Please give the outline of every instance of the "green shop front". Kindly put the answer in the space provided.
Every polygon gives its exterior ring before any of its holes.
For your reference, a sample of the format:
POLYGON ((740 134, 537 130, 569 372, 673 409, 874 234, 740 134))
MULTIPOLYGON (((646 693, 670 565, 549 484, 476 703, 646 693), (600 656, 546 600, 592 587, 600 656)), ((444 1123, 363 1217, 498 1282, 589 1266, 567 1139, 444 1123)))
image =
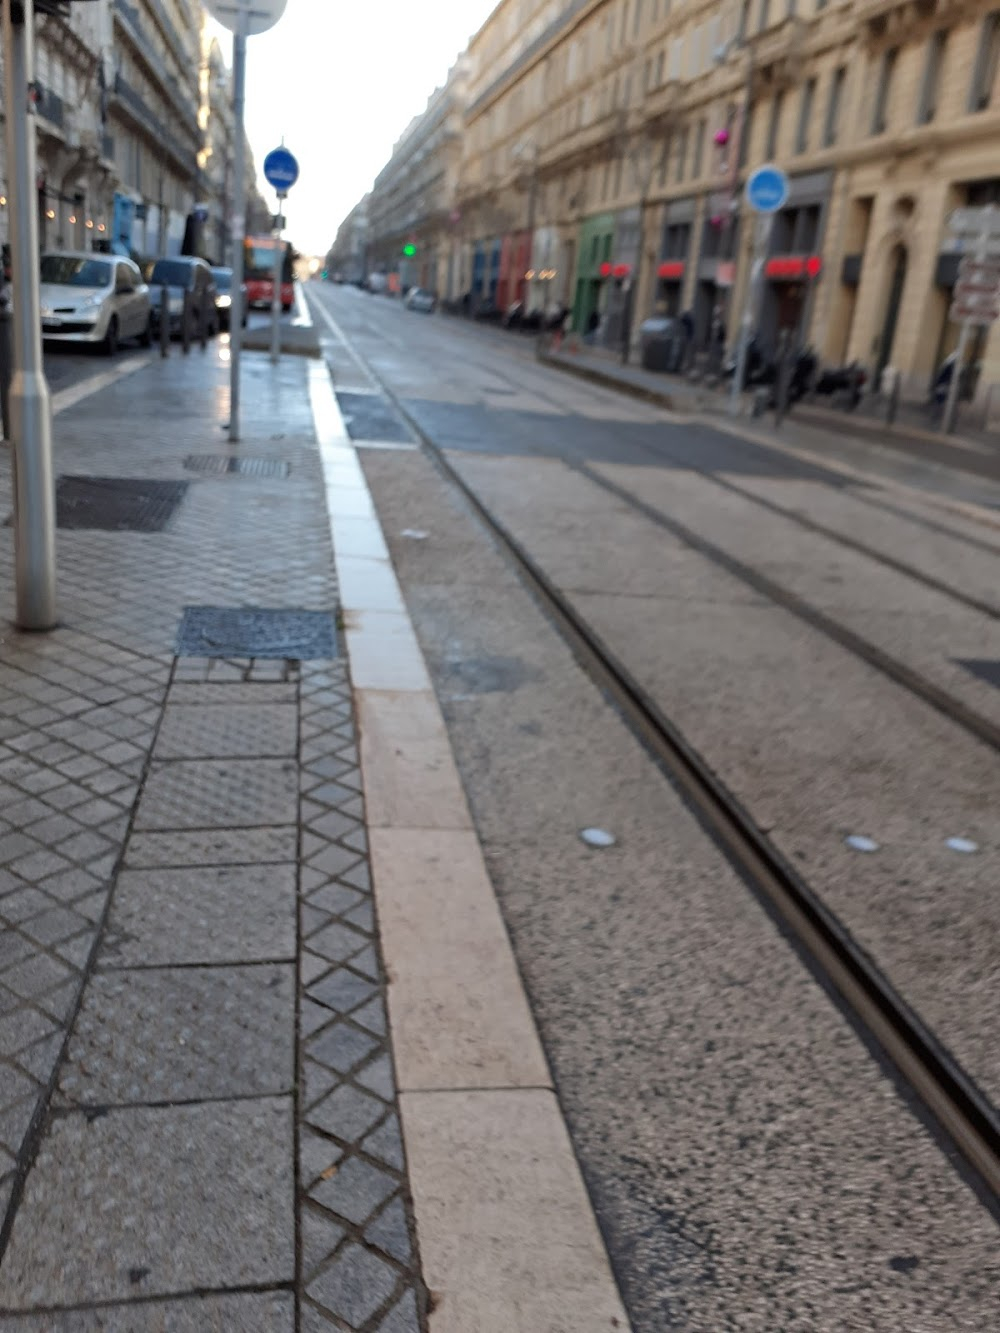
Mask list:
POLYGON ((577 250, 577 268, 573 309, 573 330, 582 334, 588 333, 593 315, 603 316, 606 296, 607 277, 610 273, 615 229, 615 214, 605 213, 585 219, 579 227, 577 250))
POLYGON ((629 305, 638 257, 640 236, 640 215, 638 207, 613 213, 603 213, 584 220, 578 234, 578 260, 573 315, 573 329, 581 333, 594 332, 595 338, 608 347, 618 346, 625 334, 629 319, 629 305))

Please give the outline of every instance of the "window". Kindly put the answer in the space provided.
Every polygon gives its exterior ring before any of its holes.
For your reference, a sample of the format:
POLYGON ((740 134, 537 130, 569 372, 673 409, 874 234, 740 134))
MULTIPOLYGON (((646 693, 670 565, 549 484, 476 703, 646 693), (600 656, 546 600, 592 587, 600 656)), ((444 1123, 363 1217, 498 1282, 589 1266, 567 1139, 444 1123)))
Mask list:
POLYGON ((633 39, 638 36, 640 30, 643 5, 643 0, 636 0, 633 18, 633 39))
POLYGON ((659 184, 661 187, 666 186, 669 167, 671 148, 671 140, 669 132, 664 139, 661 150, 661 154, 659 168, 659 184))
POLYGON ((657 56, 655 71, 655 86, 658 87, 662 84, 663 79, 665 55, 662 49, 657 56))
POLYGON ((688 254, 690 243, 691 223, 676 223, 667 225, 665 229, 662 250, 662 259, 667 260, 685 260, 688 254))
POLYGON ((679 183, 683 181, 685 173, 688 144, 689 132, 686 127, 680 131, 678 138, 676 174, 675 180, 679 183))
POLYGON ((836 141, 838 135, 840 112, 846 75, 846 66, 836 68, 831 81, 824 133, 824 146, 832 146, 836 141))
POLYGON ((796 137, 796 153, 803 153, 807 151, 809 143, 809 128, 813 111, 817 81, 815 77, 807 80, 802 88, 800 102, 799 119, 796 137))
POLYGON ((922 125, 930 123, 935 118, 937 107, 937 99, 947 39, 947 31, 943 29, 934 32, 929 41, 917 113, 917 122, 922 125))
POLYGON ((692 177, 697 180, 702 175, 705 138, 707 126, 703 118, 698 124, 696 130, 692 168, 692 177))
POLYGON ((898 58, 898 48, 891 48, 884 53, 881 62, 874 106, 871 133, 876 134, 884 133, 888 124, 888 113, 894 72, 898 58))
POLYGON ((683 36, 674 39, 671 44, 670 52, 669 75, 670 79, 678 79, 681 75, 683 63, 683 51, 684 41, 683 36))
POLYGON ((623 164, 623 160, 620 156, 615 163, 613 195, 612 197, 616 199, 620 197, 622 184, 623 164))
POLYGON ((763 31, 769 26, 770 18, 770 0, 760 0, 760 5, 758 30, 763 31))
POLYGON ((738 44, 742 44, 746 37, 749 25, 750 16, 751 0, 742 0, 739 16, 738 28, 736 39, 738 44))
POLYGON ((780 130, 780 124, 783 102, 783 93, 778 92, 773 99, 771 107, 771 114, 768 129, 765 152, 765 158, 769 161, 774 158, 777 148, 780 130))
POLYGON ((970 111, 979 111, 987 109, 991 103, 1000 55, 1000 11, 993 11, 986 16, 983 21, 970 97, 970 111))
POLYGON ((87 259, 61 255, 45 255, 41 261, 41 281, 45 283, 86 288, 105 287, 111 285, 111 267, 108 262, 98 259, 87 259))

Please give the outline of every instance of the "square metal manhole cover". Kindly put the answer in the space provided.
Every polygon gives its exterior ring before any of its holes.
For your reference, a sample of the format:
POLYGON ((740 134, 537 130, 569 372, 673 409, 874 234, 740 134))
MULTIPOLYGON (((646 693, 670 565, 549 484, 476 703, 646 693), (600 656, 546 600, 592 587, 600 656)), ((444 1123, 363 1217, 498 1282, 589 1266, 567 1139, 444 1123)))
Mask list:
POLYGON ((290 464, 284 460, 263 457, 247 458, 235 458, 220 454, 216 455, 190 455, 183 461, 186 470, 214 476, 231 475, 247 476, 265 479, 279 479, 288 477, 290 470, 290 464))
POLYGON ((59 476, 56 486, 57 525, 60 529, 156 533, 166 528, 186 494, 190 483, 174 481, 76 476, 59 476))
POLYGON ((223 658, 261 658, 305 661, 337 657, 336 632, 333 613, 291 609, 186 607, 178 634, 177 650, 178 656, 223 658))
POLYGON ((992 686, 1000 689, 1000 660, 984 659, 956 659, 956 664, 962 667, 975 677, 992 686))

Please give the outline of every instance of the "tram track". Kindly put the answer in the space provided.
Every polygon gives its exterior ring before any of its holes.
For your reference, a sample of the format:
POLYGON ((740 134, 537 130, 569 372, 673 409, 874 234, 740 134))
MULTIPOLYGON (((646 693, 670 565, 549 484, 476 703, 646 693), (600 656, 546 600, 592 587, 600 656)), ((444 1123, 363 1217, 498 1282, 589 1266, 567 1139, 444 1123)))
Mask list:
MULTIPOLYGON (((359 357, 331 319, 330 326, 405 421, 444 477, 462 496, 503 552, 591 680, 613 705, 743 879, 783 925, 818 972, 836 992, 857 1024, 880 1048, 971 1167, 995 1212, 1000 1206, 1000 1115, 990 1100, 819 895, 758 826, 748 810, 664 711, 491 509, 372 365, 359 357)), ((982 743, 1000 751, 1000 728, 930 681, 811 605, 578 460, 562 458, 562 463, 635 510, 773 602, 786 609, 937 710, 982 743)))

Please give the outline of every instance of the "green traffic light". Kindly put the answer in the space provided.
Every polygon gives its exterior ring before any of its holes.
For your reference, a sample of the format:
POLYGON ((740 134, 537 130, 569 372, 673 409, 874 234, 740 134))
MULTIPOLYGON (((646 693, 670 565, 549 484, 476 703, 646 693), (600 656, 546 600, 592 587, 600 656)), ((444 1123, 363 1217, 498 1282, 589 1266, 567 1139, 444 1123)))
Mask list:
POLYGON ((403 255, 406 257, 411 258, 415 256, 416 252, 416 246, 410 242, 403 246, 403 255))

